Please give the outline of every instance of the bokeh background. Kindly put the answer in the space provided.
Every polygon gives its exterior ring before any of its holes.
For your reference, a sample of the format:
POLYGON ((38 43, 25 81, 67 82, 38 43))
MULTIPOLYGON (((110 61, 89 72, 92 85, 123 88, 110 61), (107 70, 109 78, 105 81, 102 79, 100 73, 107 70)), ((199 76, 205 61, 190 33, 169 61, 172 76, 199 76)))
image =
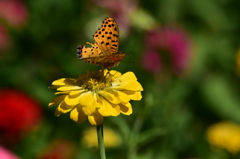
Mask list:
POLYGON ((48 88, 54 80, 61 78, 76 78, 80 74, 84 74, 89 70, 99 70, 98 66, 87 64, 77 59, 76 52, 77 45, 83 45, 86 41, 94 43, 92 36, 107 16, 113 16, 118 23, 120 31, 120 44, 119 51, 125 51, 129 56, 113 69, 124 73, 128 71, 133 71, 144 88, 142 101, 131 102, 133 107, 133 114, 129 116, 107 117, 104 122, 105 130, 106 151, 108 159, 224 159, 240 159, 240 141, 240 24, 239 16, 240 4, 238 0, 137 0, 91 0, 87 1, 67 0, 0 0, 0 155, 2 159, 6 157, 28 159, 82 159, 99 158, 99 153, 97 148, 95 128, 86 121, 80 125, 71 121, 68 114, 64 114, 59 117, 54 116, 55 108, 48 108, 48 103, 55 98, 54 91, 48 88))

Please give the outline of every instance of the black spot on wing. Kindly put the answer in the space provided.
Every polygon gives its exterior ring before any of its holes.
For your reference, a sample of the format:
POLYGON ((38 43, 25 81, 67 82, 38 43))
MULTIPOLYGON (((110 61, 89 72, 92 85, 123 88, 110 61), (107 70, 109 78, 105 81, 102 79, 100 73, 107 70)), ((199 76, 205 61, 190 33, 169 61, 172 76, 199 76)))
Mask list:
POLYGON ((118 37, 118 35, 117 34, 113 34, 114 37, 118 37))

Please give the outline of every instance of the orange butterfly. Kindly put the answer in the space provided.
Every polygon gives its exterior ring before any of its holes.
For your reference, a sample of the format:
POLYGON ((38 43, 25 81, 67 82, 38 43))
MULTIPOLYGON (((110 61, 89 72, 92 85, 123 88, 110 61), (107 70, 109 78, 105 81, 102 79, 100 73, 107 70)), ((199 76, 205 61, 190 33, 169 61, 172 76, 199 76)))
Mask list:
POLYGON ((126 57, 126 53, 122 52, 118 52, 119 38, 119 32, 117 23, 114 18, 109 16, 102 22, 102 26, 96 32, 93 36, 95 41, 94 45, 86 41, 86 45, 87 43, 93 47, 87 48, 88 47, 82 45, 78 45, 77 50, 77 55, 78 59, 85 61, 87 63, 99 65, 103 67, 103 69, 107 68, 108 69, 112 67, 118 66, 121 60, 126 57))

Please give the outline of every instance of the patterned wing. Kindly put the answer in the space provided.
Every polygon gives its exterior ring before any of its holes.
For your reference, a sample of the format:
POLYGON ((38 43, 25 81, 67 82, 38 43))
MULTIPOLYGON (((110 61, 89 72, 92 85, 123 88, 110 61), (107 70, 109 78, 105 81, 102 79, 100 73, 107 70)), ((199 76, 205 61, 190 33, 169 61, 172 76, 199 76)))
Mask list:
POLYGON ((107 17, 103 22, 101 28, 99 28, 93 36, 95 40, 95 41, 94 45, 88 42, 85 42, 93 47, 89 48, 85 47, 87 46, 78 46, 77 49, 77 53, 78 59, 80 59, 88 63, 102 66, 104 68, 110 68, 118 65, 122 59, 126 57, 126 53, 122 52, 116 52, 118 51, 119 39, 119 33, 117 24, 113 17, 107 17))
POLYGON ((109 16, 102 22, 102 24, 101 28, 99 28, 93 36, 96 42, 105 55, 111 55, 118 52, 119 40, 119 31, 117 23, 114 18, 109 16))
POLYGON ((77 48, 77 55, 78 59, 84 60, 85 62, 93 64, 97 64, 102 61, 102 58, 99 57, 103 57, 103 53, 99 47, 97 43, 93 44, 87 42, 87 44, 91 45, 92 46, 91 48, 87 48, 86 46, 79 45, 77 48))

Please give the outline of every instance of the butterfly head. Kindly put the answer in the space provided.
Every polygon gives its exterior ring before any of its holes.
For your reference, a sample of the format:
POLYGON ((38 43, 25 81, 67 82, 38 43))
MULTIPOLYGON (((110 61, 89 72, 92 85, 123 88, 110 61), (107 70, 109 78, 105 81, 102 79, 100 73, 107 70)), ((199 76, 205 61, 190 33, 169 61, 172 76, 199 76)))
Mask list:
POLYGON ((82 55, 82 50, 83 46, 82 45, 78 45, 77 48, 76 54, 77 54, 78 59, 81 59, 82 55))

